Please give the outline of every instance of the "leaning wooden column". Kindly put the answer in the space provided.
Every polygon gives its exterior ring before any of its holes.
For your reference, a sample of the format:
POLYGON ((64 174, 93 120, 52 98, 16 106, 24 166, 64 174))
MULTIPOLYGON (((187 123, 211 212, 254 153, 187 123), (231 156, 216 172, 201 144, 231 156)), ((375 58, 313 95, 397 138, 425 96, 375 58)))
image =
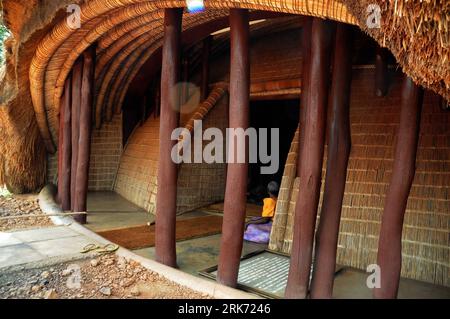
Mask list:
POLYGON ((173 161, 171 157, 171 153, 176 141, 172 141, 171 136, 173 130, 177 128, 179 118, 177 110, 178 105, 174 105, 174 101, 179 101, 178 97, 174 96, 177 92, 176 85, 179 80, 180 60, 180 47, 182 18, 183 8, 177 8, 175 9, 165 9, 163 54, 162 61, 161 90, 160 140, 159 159, 157 200, 156 213, 156 232, 155 236, 156 261, 172 267, 176 267, 176 250, 175 233, 176 211, 177 189, 177 166, 173 161))
POLYGON ((72 148, 71 165, 71 210, 74 211, 74 207, 76 190, 76 178, 78 155, 79 133, 79 118, 80 116, 81 98, 82 73, 83 63, 80 57, 75 64, 72 71, 72 93, 71 130, 72 128, 71 137, 71 144, 72 148))
POLYGON ((190 66, 189 59, 186 55, 186 57, 182 58, 182 70, 183 68, 182 76, 183 80, 182 87, 182 93, 180 99, 180 105, 183 106, 189 99, 189 75, 190 69, 189 71, 190 66))
POLYGON ((340 23, 337 27, 337 32, 335 42, 332 83, 330 94, 328 130, 329 135, 327 165, 324 194, 319 226, 316 234, 315 257, 314 271, 311 286, 311 298, 332 298, 336 259, 336 255, 342 204, 345 188, 348 162, 351 146, 349 111, 352 71, 352 31, 351 26, 340 23))
POLYGON ((375 92, 377 96, 381 97, 386 95, 388 90, 388 53, 386 48, 377 47, 376 53, 375 68, 375 92))
POLYGON ((299 177, 301 169, 301 157, 300 155, 302 152, 304 144, 304 131, 303 131, 305 123, 306 105, 308 102, 308 94, 310 90, 310 77, 311 55, 311 41, 312 17, 305 17, 302 29, 302 75, 300 105, 300 117, 299 121, 300 129, 299 146, 297 160, 297 171, 296 176, 299 177))
POLYGON ((316 217, 320 193, 322 167, 324 147, 329 71, 329 60, 331 33, 328 22, 318 18, 314 18, 312 23, 310 85, 305 112, 305 126, 302 131, 305 139, 303 148, 305 151, 300 154, 301 160, 300 183, 294 221, 294 229, 290 268, 285 296, 289 298, 305 298, 308 292, 316 217))
POLYGON ((378 256, 377 260, 381 273, 381 288, 374 288, 374 298, 396 298, 399 284, 401 268, 401 242, 403 221, 411 186, 414 178, 416 157, 419 135, 423 90, 414 83, 411 78, 405 76, 402 91, 401 111, 396 143, 393 168, 390 184, 387 194, 381 226, 378 248, 378 256))
POLYGON ((208 97, 209 93, 209 77, 210 67, 209 69, 210 63, 210 53, 212 40, 212 36, 209 36, 203 40, 202 55, 202 63, 201 86, 201 101, 205 101, 208 97))
MULTIPOLYGON (((243 242, 243 238, 246 210, 246 202, 248 167, 248 161, 246 158, 245 163, 233 163, 238 161, 228 163, 224 210, 224 214, 217 280, 222 284, 233 287, 237 285, 238 274, 243 242)), ((246 130, 249 124, 249 102, 250 80, 249 57, 249 28, 248 11, 243 9, 230 9, 230 16, 231 53, 230 58, 230 90, 229 123, 231 129, 242 128, 246 130)), ((236 140, 234 146, 234 150, 235 158, 237 158, 237 152, 243 152, 242 148, 238 150, 236 140)))
MULTIPOLYGON (((78 154, 76 178, 76 188, 75 195, 74 212, 86 213, 87 209, 88 178, 89 174, 90 149, 91 139, 92 115, 94 82, 95 78, 95 46, 92 46, 83 53, 83 68, 81 92, 81 103, 79 121, 79 133, 78 154)), ((85 224, 87 220, 87 214, 83 214, 81 215, 76 215, 74 219, 80 223, 85 224)))
POLYGON ((59 170, 58 173, 58 196, 61 206, 64 211, 67 211, 71 209, 71 154, 72 149, 71 146, 71 101, 72 97, 71 86, 71 75, 69 75, 65 83, 64 93, 61 99, 60 114, 59 144, 58 153, 59 170))

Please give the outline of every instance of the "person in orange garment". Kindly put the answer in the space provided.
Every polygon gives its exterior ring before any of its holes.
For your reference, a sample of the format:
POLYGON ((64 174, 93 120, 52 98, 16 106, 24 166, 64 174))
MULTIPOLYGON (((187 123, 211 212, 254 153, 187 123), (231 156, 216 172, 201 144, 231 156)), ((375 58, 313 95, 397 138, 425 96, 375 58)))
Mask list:
POLYGON ((251 224, 264 224, 273 221, 276 209, 277 198, 279 193, 279 183, 273 181, 268 184, 267 190, 270 197, 263 199, 264 204, 262 213, 260 217, 253 217, 250 221, 246 223, 245 230, 251 224))

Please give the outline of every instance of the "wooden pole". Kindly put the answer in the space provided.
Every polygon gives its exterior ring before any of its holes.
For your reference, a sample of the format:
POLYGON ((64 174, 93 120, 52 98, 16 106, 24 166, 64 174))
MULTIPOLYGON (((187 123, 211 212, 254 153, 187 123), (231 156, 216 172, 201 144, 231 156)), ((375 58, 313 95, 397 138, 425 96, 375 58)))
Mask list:
POLYGON ((405 76, 403 83, 402 93, 400 123, 398 128, 393 167, 389 188, 387 193, 382 221, 378 247, 378 255, 377 260, 381 273, 381 288, 374 288, 374 298, 396 298, 397 296, 401 270, 401 241, 404 216, 411 187, 415 173, 416 156, 419 136, 421 112, 423 95, 423 90, 413 82, 411 78, 405 76))
MULTIPOLYGON (((87 199, 88 187, 89 167, 90 153, 91 135, 92 119, 93 93, 95 77, 95 46, 92 46, 83 53, 83 71, 81 91, 81 100, 79 132, 78 154, 76 180, 76 188, 75 195, 74 212, 78 212, 82 213, 87 211, 87 199)), ((74 217, 79 223, 84 224, 87 222, 87 214, 81 214, 74 217)))
POLYGON ((378 97, 386 96, 388 89, 388 53, 386 48, 377 47, 376 53, 375 70, 375 92, 378 97))
POLYGON ((331 35, 331 30, 329 22, 313 17, 311 41, 311 54, 310 87, 305 112, 304 143, 303 147, 305 151, 300 154, 301 160, 300 182, 294 220, 294 229, 290 268, 285 296, 289 298, 306 298, 308 291, 312 258, 313 243, 318 203, 320 195, 321 178, 325 136, 326 110, 330 67, 329 62, 331 35))
POLYGON ((72 75, 72 103, 71 112, 72 116, 71 121, 71 127, 72 131, 71 136, 71 144, 72 148, 71 165, 71 210, 74 211, 74 207, 76 190, 76 184, 77 166, 78 154, 79 132, 79 122, 81 102, 81 92, 82 72, 83 64, 81 59, 79 58, 75 64, 73 68, 72 75))
POLYGON ((72 86, 71 79, 71 73, 66 80, 65 84, 64 93, 61 99, 60 114, 59 144, 58 153, 58 158, 59 167, 58 176, 58 196, 61 206, 61 208, 65 211, 71 210, 71 131, 71 104, 72 94, 71 90, 72 86))
MULTIPOLYGON (((233 287, 237 285, 238 274, 243 242, 243 238, 246 210, 246 202, 248 167, 248 159, 243 163, 228 163, 227 170, 227 175, 222 233, 217 280, 222 284, 233 287)), ((248 11, 244 9, 230 9, 230 28, 231 43, 230 66, 230 91, 229 122, 230 128, 242 128, 246 130, 249 124, 250 67, 249 60, 249 24, 248 11)), ((236 155, 238 151, 235 142, 234 154, 236 155)))
POLYGON ((180 48, 182 17, 183 8, 174 8, 172 9, 165 9, 163 54, 162 63, 161 88, 160 144, 159 157, 157 202, 156 213, 156 231, 155 238, 156 260, 159 262, 172 267, 176 267, 176 251, 175 234, 176 212, 177 186, 177 165, 172 161, 171 152, 176 142, 171 140, 171 135, 174 129, 178 127, 179 116, 178 115, 178 106, 174 105, 179 98, 176 85, 179 80, 180 66, 180 48))
POLYGON ((297 159, 297 171, 296 176, 299 177, 301 169, 301 153, 303 152, 304 140, 304 129, 305 123, 306 105, 308 102, 308 93, 310 90, 310 77, 311 55, 311 41, 312 17, 304 17, 304 23, 302 29, 302 76, 300 104, 300 116, 299 123, 300 127, 299 146, 298 154, 297 159))
POLYGON ((208 97, 209 93, 209 84, 210 62, 210 55, 212 40, 212 36, 208 36, 203 40, 202 55, 202 61, 201 94, 201 101, 205 101, 208 97))
POLYGON ((350 25, 340 23, 337 27, 337 32, 335 42, 332 83, 330 95, 328 129, 329 134, 327 165, 324 194, 319 226, 316 234, 315 257, 314 271, 311 286, 311 298, 332 298, 334 278, 336 263, 336 257, 340 220, 347 173, 347 168, 351 146, 349 111, 352 73, 352 30, 350 25))

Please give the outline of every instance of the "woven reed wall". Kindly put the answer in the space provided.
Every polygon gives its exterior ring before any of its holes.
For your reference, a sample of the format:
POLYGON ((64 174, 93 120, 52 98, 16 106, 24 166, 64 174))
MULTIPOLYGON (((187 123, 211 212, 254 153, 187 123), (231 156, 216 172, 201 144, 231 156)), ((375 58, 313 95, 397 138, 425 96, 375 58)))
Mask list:
MULTIPOLYGON (((93 130, 91 140, 91 149, 89 173, 89 191, 108 191, 113 189, 114 182, 117 172, 122 150, 122 115, 116 115, 110 123, 104 123, 100 130, 93 130)), ((47 181, 57 185, 58 178, 57 168, 58 158, 58 153, 47 156, 47 181)))
MULTIPOLYGON (((121 159, 114 190, 128 200, 154 214, 156 207, 157 176, 159 149, 159 119, 151 117, 142 126, 137 128, 129 140, 121 159)), ((181 164, 179 172, 177 202, 177 213, 183 213, 219 201, 223 200, 225 188, 225 164, 181 164)), ((228 124, 227 112, 228 108, 228 97, 225 93, 217 102, 214 107, 206 116, 203 121, 203 129, 210 127, 226 128, 228 124)))
POLYGON ((152 212, 154 211, 154 207, 150 203, 156 203, 156 191, 157 171, 159 151, 159 118, 154 118, 150 117, 141 127, 138 127, 129 139, 127 144, 121 157, 114 190, 128 200, 140 207, 152 212))
MULTIPOLYGON (((190 211, 197 208, 203 207, 209 204, 223 201, 225 192, 226 174, 226 164, 222 163, 206 164, 205 163, 197 164, 193 163, 189 164, 183 163, 179 172, 177 202, 178 213, 190 211)), ((208 114, 203 121, 203 130, 212 127, 217 128, 224 132, 228 126, 228 97, 226 94, 214 107, 208 114)), ((203 142, 203 147, 207 146, 208 142, 203 142)), ((223 144, 224 150, 226 145, 224 139, 223 144)))
MULTIPOLYGON (((397 125, 399 118, 401 79, 400 74, 396 75, 387 97, 379 98, 374 96, 374 71, 367 70, 354 70, 351 100, 351 121, 352 147, 348 170, 348 174, 342 212, 337 261, 341 264, 366 270, 367 265, 376 263, 378 236, 386 191, 390 180, 397 125)), ((417 170, 408 203, 403 230, 403 255, 402 276, 450 287, 450 112, 441 110, 438 105, 438 98, 434 93, 426 92, 424 100, 417 163, 417 170)), ((289 253, 291 248, 292 234, 292 220, 298 189, 298 178, 293 187, 283 188, 281 195, 283 207, 276 208, 282 215, 275 218, 270 248, 289 253), (290 201, 284 197, 290 193, 290 201), (286 217, 286 205, 290 203, 286 217)), ((291 185, 295 170, 285 174, 283 185, 291 185)), ((294 155, 289 160, 288 164, 295 162, 294 155)))
POLYGON ((263 35, 255 39, 251 40, 250 45, 251 77, 252 85, 260 82, 273 81, 291 79, 299 79, 302 73, 302 59, 299 53, 301 50, 301 29, 292 29, 294 30, 284 31, 267 35, 263 35))
MULTIPOLYGON (((250 47, 250 68, 251 90, 259 89, 261 83, 298 79, 301 77, 302 59, 300 54, 301 50, 301 33, 300 29, 295 29, 274 33, 258 35, 251 38, 250 47)), ((210 72, 210 76, 211 82, 229 81, 230 60, 229 53, 229 44, 222 54, 214 56, 211 65, 214 65, 210 72)), ((200 73, 197 80, 200 81, 200 73)))
POLYGON ((114 182, 118 169, 121 155, 123 150, 122 131, 122 115, 115 115, 112 121, 103 124, 100 130, 94 129, 92 133, 91 152, 89 174, 89 190, 97 191, 104 190, 113 190, 114 182))

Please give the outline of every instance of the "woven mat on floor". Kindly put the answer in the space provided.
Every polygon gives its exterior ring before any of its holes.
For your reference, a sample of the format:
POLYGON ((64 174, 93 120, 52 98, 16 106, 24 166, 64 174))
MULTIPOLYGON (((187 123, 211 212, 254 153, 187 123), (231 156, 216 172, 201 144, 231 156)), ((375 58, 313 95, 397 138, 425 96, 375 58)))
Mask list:
MULTIPOLYGON (((155 225, 150 226, 146 225, 132 227, 98 232, 98 234, 114 243, 131 250, 149 247, 153 247, 155 244, 155 225)), ((176 241, 180 241, 213 235, 221 233, 222 223, 223 218, 220 216, 206 216, 201 217, 179 220, 176 223, 176 241)))

